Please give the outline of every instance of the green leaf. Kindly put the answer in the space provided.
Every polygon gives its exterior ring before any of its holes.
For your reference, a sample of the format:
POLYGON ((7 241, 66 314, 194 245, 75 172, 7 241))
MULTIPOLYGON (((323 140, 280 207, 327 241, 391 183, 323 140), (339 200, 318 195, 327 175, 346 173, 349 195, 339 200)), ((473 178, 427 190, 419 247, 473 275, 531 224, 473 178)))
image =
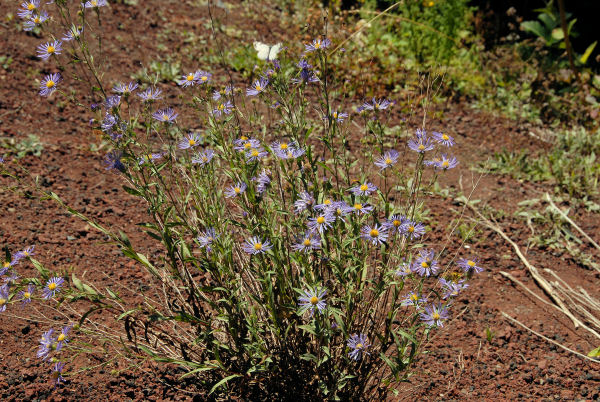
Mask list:
POLYGON ((600 357, 600 347, 597 348, 591 351, 586 355, 589 357, 596 358, 600 357))
POLYGON ((585 64, 586 64, 590 56, 595 48, 597 44, 597 41, 595 41, 585 50, 584 54, 579 57, 579 59, 580 63, 585 64))
POLYGON ((537 21, 526 21, 521 24, 521 29, 527 31, 545 39, 547 42, 550 38, 549 37, 548 31, 537 21))
POLYGON ((242 376, 238 374, 234 374, 227 377, 226 377, 213 386, 210 391, 209 394, 210 395, 217 389, 226 383, 230 380, 237 377, 241 377, 242 376))
POLYGON ((73 272, 71 279, 73 284, 78 290, 83 291, 84 291, 83 283, 76 277, 74 273, 73 272))
POLYGON ((48 279, 50 275, 50 271, 43 266, 40 262, 30 257, 31 258, 29 258, 31 262, 38 271, 44 280, 48 279))

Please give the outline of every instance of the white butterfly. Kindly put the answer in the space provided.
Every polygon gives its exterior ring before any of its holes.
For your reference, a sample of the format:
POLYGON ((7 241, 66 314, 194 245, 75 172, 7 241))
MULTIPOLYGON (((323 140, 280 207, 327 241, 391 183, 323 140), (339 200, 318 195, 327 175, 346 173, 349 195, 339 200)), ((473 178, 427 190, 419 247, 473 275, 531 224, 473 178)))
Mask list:
POLYGON ((254 42, 253 45, 257 53, 257 57, 261 60, 266 60, 271 61, 277 59, 277 55, 281 50, 282 46, 281 42, 274 45, 269 45, 259 42, 254 42))

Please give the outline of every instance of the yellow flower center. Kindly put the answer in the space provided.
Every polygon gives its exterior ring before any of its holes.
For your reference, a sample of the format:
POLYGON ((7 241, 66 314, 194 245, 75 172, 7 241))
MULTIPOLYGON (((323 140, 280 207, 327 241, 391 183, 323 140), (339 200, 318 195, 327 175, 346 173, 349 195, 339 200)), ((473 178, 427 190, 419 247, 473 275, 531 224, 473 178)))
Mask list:
POLYGON ((412 294, 411 296, 410 294, 410 298, 411 300, 416 302, 418 300, 418 296, 416 294, 412 294))
POLYGON ((29 4, 28 2, 27 9, 30 11, 32 11, 36 9, 36 7, 34 3, 30 2, 29 4))
POLYGON ((57 341, 59 342, 64 341, 64 339, 67 337, 62 333, 57 337, 57 341))
POLYGON ((288 149, 288 144, 286 143, 281 143, 280 145, 280 149, 284 150, 288 149))
POLYGON ((203 81, 207 81, 208 79, 208 77, 206 76, 202 76, 201 79, 203 81))
POLYGON ((363 207, 363 205, 358 203, 356 204, 354 204, 354 208, 357 210, 361 210, 363 207))
POLYGON ((51 88, 55 86, 55 82, 52 80, 48 80, 46 83, 46 87, 49 88, 51 88))
POLYGON ((393 161, 389 158, 386 158, 385 160, 385 164, 391 164, 392 162, 393 161))
POLYGON ((189 139, 188 142, 190 146, 194 146, 196 143, 197 142, 193 139, 189 139))
POLYGON ((244 146, 244 148, 248 149, 252 147, 252 144, 250 143, 245 143, 244 146))
POLYGON ((319 41, 317 41, 314 46, 315 49, 319 49, 321 46, 321 42, 319 41))
POLYGON ((325 222, 325 218, 323 216, 319 216, 316 221, 318 222, 316 223, 323 224, 325 222))
POLYGON ((293 153, 289 151, 288 151, 286 155, 288 158, 292 158, 293 157, 293 153))
POLYGON ((262 243, 258 242, 260 243, 256 243, 254 246, 254 249, 257 250, 261 250, 263 246, 262 243))
POLYGON ((337 119, 338 115, 338 113, 337 112, 333 112, 332 116, 333 116, 334 119, 337 119))
POLYGON ((423 268, 427 268, 429 267, 429 263, 425 261, 424 260, 421 264, 421 265, 423 268))
POLYGON ((10 263, 11 262, 7 261, 3 263, 3 267, 6 268, 10 267, 10 263))
POLYGON ((169 119, 168 115, 164 114, 162 117, 163 121, 168 121, 169 119))
POLYGON ((35 24, 39 24, 41 23, 41 19, 40 18, 36 16, 33 21, 35 24))
POLYGON ((238 194, 242 191, 241 190, 239 187, 235 187, 234 190, 235 193, 238 194))
POLYGON ((96 5, 97 7, 97 1, 96 0, 92 0, 91 3, 91 5, 95 7, 96 5))
POLYGON ((305 239, 303 242, 304 245, 306 246, 310 246, 311 243, 309 239, 305 239))
POLYGON ((342 211, 343 212, 341 208, 337 208, 336 210, 336 214, 338 215, 342 215, 342 211))
POLYGON ((329 199, 325 199, 327 200, 324 200, 323 204, 326 205, 330 205, 332 201, 329 199))
POLYGON ((372 229, 370 232, 370 236, 373 237, 378 237, 379 235, 379 231, 375 229, 372 229))
POLYGON ((51 45, 50 44, 47 48, 47 53, 54 53, 55 51, 55 47, 51 45))
POLYGON ((188 80, 186 81, 192 81, 194 80, 194 76, 193 74, 189 74, 186 79, 188 80))
POLYGON ((248 139, 248 137, 244 136, 243 135, 240 139, 243 141, 249 140, 248 139))
POLYGON ((262 86, 259 84, 257 84, 255 88, 257 91, 261 91, 262 90, 262 86))
POLYGON ((442 139, 446 141, 449 140, 449 136, 445 134, 442 134, 442 139))
POLYGON ((442 162, 442 166, 444 167, 448 167, 449 166, 449 162, 446 160, 442 162))
POLYGON ((467 263, 468 266, 473 267, 477 264, 473 261, 469 260, 467 263))
POLYGON ((414 226, 409 226, 408 228, 408 232, 411 233, 413 233, 415 229, 414 226))
POLYGON ((360 186, 360 190, 363 191, 369 190, 368 189, 368 185, 366 184, 364 184, 360 186))
POLYGON ((251 154, 253 157, 257 157, 259 154, 259 152, 255 149, 253 149, 251 153, 251 154))
POLYGON ((0 298, 0 306, 2 306, 7 303, 5 302, 8 301, 4 298, 0 298))
POLYGON ((356 345, 356 349, 361 349, 365 346, 361 343, 357 343, 356 345))
POLYGON ((56 283, 53 282, 48 285, 48 289, 52 291, 53 290, 55 290, 57 286, 56 283))
POLYGON ((217 108, 218 110, 223 111, 225 109, 225 105, 223 104, 219 104, 217 108))
POLYGON ((420 144, 418 148, 418 149, 422 151, 422 150, 426 149, 425 148, 423 144, 420 144))
POLYGON ((318 303, 319 299, 315 296, 313 296, 312 298, 311 296, 310 302, 312 305, 316 305, 318 303))
POLYGON ((31 293, 29 292, 24 292, 23 294, 23 298, 28 299, 31 297, 31 293))
POLYGON ((395 227, 399 227, 401 223, 399 220, 395 220, 394 219, 393 224, 395 227))
POLYGON ((208 162, 208 158, 205 156, 203 156, 202 159, 203 162, 208 162))
POLYGON ((439 320, 440 318, 440 314, 436 312, 432 314, 432 318, 435 320, 439 320))

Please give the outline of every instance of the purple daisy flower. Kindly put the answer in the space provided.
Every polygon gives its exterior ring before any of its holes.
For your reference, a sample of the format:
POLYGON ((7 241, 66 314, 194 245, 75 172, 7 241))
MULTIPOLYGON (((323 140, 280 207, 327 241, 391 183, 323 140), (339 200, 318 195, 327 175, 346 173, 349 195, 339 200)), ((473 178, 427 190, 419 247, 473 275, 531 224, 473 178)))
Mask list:
POLYGON ((61 350, 63 346, 69 342, 67 338, 68 334, 72 327, 72 325, 69 325, 64 327, 58 335, 56 339, 56 344, 55 349, 57 352, 61 350))
POLYGON ((421 223, 409 220, 405 221, 400 228, 401 233, 409 240, 417 239, 422 236, 425 232, 425 225, 421 223))
POLYGON ((253 255, 260 254, 270 250, 272 246, 268 239, 264 241, 258 237, 255 236, 245 241, 241 248, 247 253, 253 255))
POLYGON ((118 121, 117 117, 109 113, 106 113, 104 118, 101 124, 101 127, 103 131, 108 132, 116 125, 118 121))
POLYGON ((313 250, 321 249, 321 239, 318 233, 313 232, 309 231, 304 234, 298 241, 296 244, 292 245, 293 250, 299 251, 307 253, 313 250))
POLYGON ((387 231, 387 227, 383 225, 379 225, 375 224, 374 226, 366 225, 362 227, 361 232, 361 237, 366 240, 371 242, 374 245, 379 245, 384 243, 387 239, 388 235, 387 231))
POLYGON ((148 163, 152 163, 162 158, 165 155, 162 153, 151 153, 144 155, 139 158, 138 165, 142 165, 148 163))
POLYGON ((315 232, 319 232, 321 233, 330 228, 335 221, 336 217, 327 211, 326 211, 313 218, 309 218, 307 225, 310 231, 315 232))
POLYGON ((108 109, 116 108, 120 103, 121 99, 121 96, 117 95, 112 95, 107 97, 104 103, 105 108, 108 109))
POLYGON ((350 358, 356 361, 360 360, 363 356, 363 354, 371 354, 365 350, 371 346, 368 341, 367 336, 362 333, 358 335, 356 334, 351 335, 347 342, 347 346, 351 349, 349 353, 350 358))
POLYGON ((438 132, 432 132, 432 137, 439 143, 448 147, 452 147, 455 143, 454 138, 446 134, 445 134, 438 132))
POLYGON ((25 19, 30 18, 33 14, 35 12, 38 10, 40 4, 40 0, 30 0, 22 3, 21 2, 21 7, 18 12, 17 15, 21 18, 25 19))
POLYGON ((383 110, 387 109, 391 104, 392 106, 392 102, 388 100, 383 98, 381 99, 376 99, 375 97, 369 102, 370 101, 365 101, 361 107, 363 108, 359 111, 366 110, 372 110, 374 111, 383 110))
POLYGON ((367 196, 371 194, 373 192, 377 190, 377 186, 369 182, 364 183, 353 187, 349 190, 356 196, 367 196))
POLYGON ((43 295, 44 299, 48 300, 55 296, 56 292, 60 292, 61 288, 64 283, 64 279, 61 277, 51 277, 47 282, 43 290, 43 295))
POLYGON ((156 111, 152 116, 155 119, 161 122, 169 124, 174 122, 176 119, 178 115, 172 108, 164 108, 166 109, 161 109, 156 111))
POLYGON ((421 153, 434 149, 434 145, 429 137, 424 136, 418 136, 412 138, 408 141, 408 145, 410 149, 416 152, 421 153))
POLYGON ((477 273, 481 273, 484 269, 478 265, 479 263, 479 259, 475 257, 474 257, 467 259, 463 258, 458 260, 457 263, 463 270, 466 273, 473 272, 477 273))
POLYGON ((262 78, 260 80, 256 80, 252 85, 251 87, 246 90, 246 95, 249 96, 255 96, 261 93, 265 90, 269 83, 268 79, 262 78))
POLYGON ((380 168, 380 170, 383 170, 396 164, 398 160, 399 156, 398 152, 394 150, 391 150, 386 152, 381 156, 375 160, 374 164, 380 168))
POLYGON ((53 367, 53 373, 52 371, 51 377, 55 383, 55 385, 57 385, 65 381, 63 375, 62 377, 62 372, 64 368, 65 364, 62 362, 57 362, 53 367))
POLYGON ((34 255, 35 255, 34 250, 35 250, 35 246, 33 245, 28 247, 27 247, 23 250, 16 253, 16 257, 20 260, 21 259, 30 257, 34 255))
POLYGON ((208 252, 212 251, 212 245, 213 243, 218 237, 214 228, 210 227, 211 228, 208 228, 204 231, 200 233, 200 235, 196 238, 201 248, 205 248, 208 252))
POLYGON ((264 193, 271 182, 270 172, 266 170, 263 170, 258 176, 253 179, 257 183, 256 187, 256 191, 258 195, 264 193))
POLYGON ((401 264, 395 272, 396 277, 397 276, 404 277, 411 275, 413 272, 412 265, 405 262, 401 264))
POLYGON ((213 109, 212 113, 215 117, 219 117, 223 115, 223 114, 228 115, 232 112, 233 108, 233 105, 231 101, 227 101, 224 103, 219 103, 219 105, 217 105, 215 109, 213 109))
POLYGON ((22 302, 22 306, 24 306, 31 302, 31 298, 35 290, 35 286, 33 284, 29 284, 24 290, 20 291, 17 295, 18 299, 22 302))
POLYGON ((202 152, 200 152, 196 154, 196 155, 192 157, 191 162, 194 164, 199 164, 200 166, 204 166, 211 162, 215 155, 215 151, 211 149, 206 149, 202 152))
POLYGON ((234 141, 234 149, 240 151, 240 152, 244 152, 248 151, 253 148, 258 148, 260 147, 260 143, 258 140, 250 138, 244 136, 244 137, 241 138, 234 141))
POLYGON ((36 14, 32 14, 28 20, 24 22, 23 26, 23 30, 27 32, 31 31, 35 28, 41 26, 49 17, 47 12, 45 11, 40 12, 42 13, 36 14))
POLYGON ((310 194, 305 191, 300 194, 300 199, 294 202, 294 209, 296 214, 298 214, 306 210, 314 205, 315 201, 314 197, 310 194))
POLYGON ((435 251, 432 249, 428 250, 422 250, 416 260, 413 269, 416 272, 421 276, 426 276, 428 277, 437 273, 440 268, 438 264, 437 260, 435 260, 435 251))
POLYGON ((178 85, 185 87, 192 86, 198 83, 199 77, 196 72, 191 72, 183 75, 181 79, 177 81, 178 85))
POLYGON ((183 150, 192 148, 198 146, 201 141, 202 141, 202 137, 197 133, 189 133, 178 143, 178 147, 183 150))
POLYGON ((392 215, 388 220, 386 220, 385 224, 391 232, 396 233, 403 233, 402 227, 405 223, 409 222, 405 216, 396 215, 392 215))
POLYGON ((204 84, 210 81, 212 74, 208 72, 201 70, 199 70, 195 72, 195 76, 197 77, 197 83, 200 84, 204 84))
POLYGON ((160 89, 156 88, 151 88, 151 87, 137 94, 144 102, 150 102, 156 100, 162 99, 161 95, 162 91, 160 89))
POLYGON ((443 327, 443 321, 449 318, 449 314, 446 308, 440 304, 432 304, 425 307, 425 311, 422 313, 420 315, 421 320, 425 322, 428 326, 432 327, 434 326, 439 327, 443 327))
POLYGON ((109 5, 108 4, 107 0, 91 0, 84 3, 84 8, 97 8, 101 7, 109 5))
POLYGON ((304 290, 302 296, 299 297, 300 313, 301 315, 309 311, 311 318, 314 314, 315 310, 322 314, 326 308, 326 303, 324 298, 327 293, 327 289, 317 287, 313 289, 309 288, 304 290))
POLYGON ((326 38, 320 39, 322 38, 318 38, 313 40, 311 44, 309 44, 305 45, 305 52, 308 53, 321 50, 328 48, 331 44, 330 40, 326 38))
POLYGON ((63 41, 67 41, 68 42, 74 40, 78 40, 83 32, 83 28, 82 27, 78 27, 74 25, 71 25, 71 26, 67 32, 66 32, 62 38, 63 41))
POLYGON ((302 59, 297 65, 300 69, 299 76, 300 74, 300 78, 295 78, 291 81, 296 84, 299 83, 309 83, 316 82, 320 81, 313 70, 313 66, 309 64, 306 60, 302 59))
POLYGON ((6 310, 7 303, 9 298, 8 287, 7 285, 2 285, 4 286, 0 286, 0 312, 2 312, 6 310))
POLYGON ((213 92, 212 99, 216 101, 220 100, 221 98, 222 97, 227 96, 231 96, 232 95, 234 91, 234 87, 230 85, 229 85, 224 88, 220 90, 216 90, 213 92))
POLYGON ((126 84, 120 83, 116 84, 113 88, 113 92, 114 92, 123 96, 126 96, 130 94, 138 88, 138 83, 134 82, 130 82, 126 84))
POLYGON ((46 60, 53 55, 58 55, 62 53, 62 43, 56 39, 55 41, 46 43, 38 46, 37 51, 37 55, 42 59, 46 60))
POLYGON ((252 148, 245 153, 246 161, 248 162, 252 162, 257 161, 267 156, 269 154, 262 147, 258 147, 256 148, 252 148))
POLYGON ((58 73, 53 73, 55 74, 46 75, 40 84, 40 89, 39 94, 42 96, 48 96, 52 94, 57 88, 57 84, 61 81, 61 75, 58 73))
POLYGON ((418 306, 419 304, 426 303, 428 298, 424 297, 423 297, 419 294, 415 292, 409 292, 407 296, 401 301, 401 305, 404 306, 418 306))
POLYGON ((372 211, 373 211, 374 207, 367 204, 357 203, 356 203, 350 208, 352 208, 351 212, 355 212, 359 215, 367 214, 368 213, 372 211))
POLYGON ((106 155, 103 161, 106 170, 117 170, 122 172, 126 170, 125 165, 121 162, 122 152, 117 150, 113 150, 106 155))
POLYGON ((464 282, 464 280, 460 280, 457 282, 444 280, 446 279, 440 277, 439 282, 442 287, 442 290, 445 292, 442 298, 446 299, 450 297, 456 297, 462 290, 466 289, 469 285, 464 282))
POLYGON ((39 348, 37 353, 37 357, 43 359, 41 360, 46 360, 49 356, 51 350, 55 340, 53 336, 54 329, 50 329, 43 333, 40 342, 39 348))
POLYGON ((446 170, 454 168, 459 164, 458 160, 453 156, 448 156, 444 154, 442 154, 441 159, 434 165, 439 169, 446 170))
POLYGON ((330 213, 338 219, 338 218, 343 221, 345 221, 344 217, 350 214, 354 211, 353 207, 349 206, 346 202, 342 201, 336 201, 328 208, 327 209, 330 213))
POLYGON ((245 192, 247 186, 246 184, 242 182, 238 182, 238 183, 232 186, 230 186, 224 191, 226 198, 234 198, 245 192))

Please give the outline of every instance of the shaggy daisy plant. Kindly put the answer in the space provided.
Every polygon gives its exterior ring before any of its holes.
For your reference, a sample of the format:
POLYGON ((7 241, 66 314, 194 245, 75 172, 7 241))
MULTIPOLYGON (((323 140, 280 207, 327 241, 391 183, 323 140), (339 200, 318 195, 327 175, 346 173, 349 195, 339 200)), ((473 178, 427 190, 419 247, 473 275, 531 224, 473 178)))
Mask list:
MULTIPOLYGON (((239 82, 233 75, 211 72, 211 66, 190 62, 171 86, 107 80, 99 59, 92 56, 95 40, 100 44, 102 15, 112 11, 104 1, 77 3, 56 0, 53 4, 25 2, 19 14, 26 20, 44 11, 61 26, 62 32, 46 33, 36 50, 45 71, 60 67, 63 73, 46 75, 39 86, 41 97, 61 96, 59 89, 75 76, 90 88, 76 103, 94 102, 82 111, 111 146, 104 160, 107 175, 117 175, 127 193, 140 198, 147 205, 145 222, 138 224, 155 244, 151 258, 142 254, 123 232, 115 233, 70 207, 65 208, 112 239, 125 256, 136 261, 152 278, 142 295, 124 286, 121 293, 49 272, 34 281, 8 281, 0 291, 0 311, 26 307, 35 301, 46 304, 87 301, 94 316, 73 310, 79 332, 87 330, 126 353, 119 356, 179 364, 211 393, 239 392, 252 398, 355 399, 367 395, 384 399, 406 379, 428 336, 453 318, 453 301, 466 287, 466 281, 483 270, 482 261, 470 253, 456 263, 432 237, 424 209, 433 183, 460 163, 451 153, 457 139, 448 134, 406 124, 402 135, 391 135, 386 122, 399 118, 394 101, 381 96, 353 100, 341 93, 342 81, 337 79, 328 60, 336 45, 323 36, 306 43, 289 43, 274 60, 258 60, 254 76, 239 82), (119 331, 93 320, 104 312, 124 324, 119 331), (72 38, 60 43, 55 37, 72 38)), ((76 335, 67 322, 43 334, 37 355, 53 363, 51 376, 57 385, 69 380, 68 363, 51 359, 76 346, 76 335)), ((30 259, 34 250, 7 257, 1 274, 8 279, 21 259, 30 259)), ((57 193, 43 193, 64 206, 57 193)))

